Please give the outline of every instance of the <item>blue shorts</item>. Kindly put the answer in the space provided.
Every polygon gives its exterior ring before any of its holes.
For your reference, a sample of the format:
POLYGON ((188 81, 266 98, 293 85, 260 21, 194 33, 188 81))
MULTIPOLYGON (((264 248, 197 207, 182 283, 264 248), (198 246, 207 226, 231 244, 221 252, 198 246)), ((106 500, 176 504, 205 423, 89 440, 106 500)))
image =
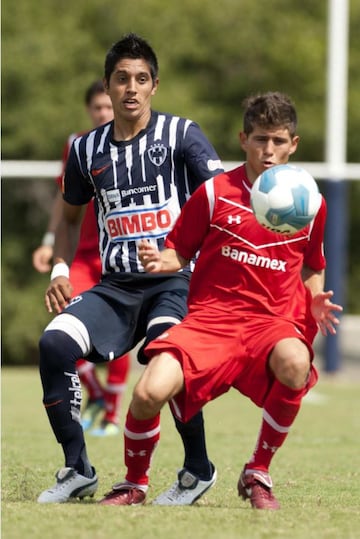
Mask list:
POLYGON ((103 277, 101 282, 89 290, 74 298, 63 312, 73 315, 85 325, 89 334, 93 349, 87 359, 94 362, 107 361, 120 356, 132 349, 146 336, 148 326, 151 321, 160 317, 164 320, 168 318, 181 321, 187 313, 187 299, 189 284, 189 275, 185 273, 165 275, 133 274, 113 274, 103 277))

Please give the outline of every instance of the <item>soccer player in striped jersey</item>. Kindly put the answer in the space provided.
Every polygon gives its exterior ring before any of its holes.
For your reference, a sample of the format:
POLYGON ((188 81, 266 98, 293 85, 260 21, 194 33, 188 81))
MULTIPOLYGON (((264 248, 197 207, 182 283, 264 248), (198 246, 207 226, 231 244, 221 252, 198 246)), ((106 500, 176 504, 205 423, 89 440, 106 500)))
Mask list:
MULTIPOLYGON (((102 413, 100 425, 90 431, 93 436, 107 436, 119 434, 119 418, 121 401, 125 390, 130 366, 130 355, 125 355, 107 364, 106 384, 104 385, 97 374, 95 364, 80 358, 77 363, 77 369, 83 388, 87 389, 88 399, 82 414, 82 426, 85 431, 92 427, 97 416, 102 413)), ((93 198, 87 206, 82 223, 78 245, 70 269, 70 279, 73 289, 71 293, 75 296, 99 282, 101 275, 101 261, 99 255, 99 245, 97 225, 94 208, 93 198)), ((74 133, 69 136, 64 148, 62 158, 62 172, 56 179, 59 189, 54 201, 47 229, 41 245, 33 253, 33 265, 36 270, 42 273, 50 271, 56 230, 61 219, 63 204, 63 199, 61 190, 62 180, 72 144, 75 139, 86 132, 74 133)), ((93 128, 107 123, 113 119, 113 110, 111 100, 105 91, 103 80, 95 80, 87 89, 85 93, 85 107, 93 128)))
MULTIPOLYGON (((57 230, 54 255, 54 265, 45 298, 47 309, 59 313, 46 328, 40 340, 40 371, 44 395, 43 400, 53 432, 64 452, 65 466, 56 473, 56 484, 38 497, 40 503, 65 502, 72 498, 93 495, 97 488, 97 475, 88 458, 80 419, 81 389, 76 367, 77 358, 84 357, 91 361, 110 361, 130 350, 144 339, 144 343, 139 352, 140 362, 146 362, 143 346, 173 325, 179 323, 187 312, 187 295, 191 272, 189 266, 176 274, 156 276, 147 274, 138 258, 138 240, 147 239, 159 248, 163 246, 165 237, 174 225, 182 207, 200 184, 223 170, 219 157, 197 124, 191 120, 151 110, 151 101, 158 88, 158 65, 156 55, 147 42, 134 34, 129 34, 112 46, 105 59, 104 86, 113 104, 114 120, 76 139, 69 155, 63 182, 64 207, 62 220, 57 230), (102 267, 102 282, 73 299, 68 267, 75 250, 83 209, 94 196, 102 267)), ((184 444, 185 456, 184 468, 197 486, 189 485, 189 504, 214 484, 217 472, 207 456, 202 415, 200 411, 187 425, 174 419, 184 444)), ((160 433, 159 421, 152 429, 152 433, 160 433)), ((136 439, 138 434, 130 429, 128 434, 136 439)))
MULTIPOLYGON (((210 179, 200 186, 183 208, 180 216, 166 240, 166 249, 159 251, 153 243, 143 240, 139 248, 140 258, 149 274, 154 276, 183 268, 200 250, 191 281, 188 299, 189 313, 180 324, 170 328, 147 346, 146 353, 152 358, 135 388, 125 427, 125 461, 127 468, 125 481, 117 484, 101 503, 110 504, 114 500, 123 505, 141 502, 148 486, 150 461, 159 438, 154 429, 164 403, 170 401, 173 411, 180 420, 187 421, 208 402, 234 387, 263 409, 262 422, 254 451, 241 473, 237 492, 257 509, 279 509, 279 504, 273 493, 269 467, 275 453, 283 444, 300 408, 302 398, 317 381, 311 344, 319 327, 323 334, 333 333, 339 321, 335 314, 343 309, 331 301, 332 291, 324 292, 324 267, 323 238, 326 212, 325 199, 314 221, 292 236, 276 234, 265 229, 256 220, 250 206, 251 187, 258 175, 268 168, 288 161, 289 156, 295 152, 299 139, 296 133, 296 111, 290 99, 282 94, 271 92, 249 98, 245 109, 244 128, 240 135, 241 145, 246 154, 246 162, 237 169, 210 179)), ((187 486, 187 473, 182 470, 179 474, 179 488, 160 495, 161 505, 172 505, 174 496, 181 498, 181 485, 187 486)), ((236 451, 242 446, 234 440, 236 451)))

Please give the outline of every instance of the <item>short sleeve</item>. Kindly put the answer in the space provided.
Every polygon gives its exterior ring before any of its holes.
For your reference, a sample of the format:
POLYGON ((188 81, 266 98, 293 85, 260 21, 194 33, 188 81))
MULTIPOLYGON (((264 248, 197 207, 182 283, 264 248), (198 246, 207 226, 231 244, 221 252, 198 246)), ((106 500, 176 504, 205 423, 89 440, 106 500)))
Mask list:
POLYGON ((168 235, 165 241, 165 246, 176 250, 181 256, 187 260, 192 260, 200 249, 209 230, 210 218, 209 204, 206 189, 206 183, 203 183, 195 192, 185 204, 172 230, 168 235))
POLYGON ((63 199, 70 204, 79 205, 87 204, 94 196, 94 188, 87 175, 85 175, 80 165, 78 151, 79 153, 79 146, 75 147, 75 142, 78 142, 78 138, 72 145, 67 162, 63 182, 63 199))
POLYGON ((304 255, 304 265, 316 271, 320 271, 326 267, 326 261, 324 251, 324 240, 326 217, 327 212, 325 199, 322 196, 322 203, 318 212, 314 220, 314 222, 310 232, 310 237, 307 249, 304 255))
POLYGON ((217 153, 214 148, 200 128, 197 123, 191 122, 185 132, 183 144, 183 156, 189 172, 189 186, 192 193, 199 185, 205 181, 224 171, 222 163, 217 153))

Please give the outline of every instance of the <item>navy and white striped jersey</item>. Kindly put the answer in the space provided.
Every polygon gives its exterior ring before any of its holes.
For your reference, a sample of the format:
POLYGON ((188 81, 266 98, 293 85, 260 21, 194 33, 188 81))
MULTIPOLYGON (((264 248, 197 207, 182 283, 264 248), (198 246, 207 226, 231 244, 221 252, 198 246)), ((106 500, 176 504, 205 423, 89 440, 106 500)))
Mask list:
POLYGON ((202 182, 224 170, 216 152, 197 124, 187 119, 153 111, 148 126, 130 141, 113 141, 113 122, 104 125, 76 139, 72 146, 64 177, 63 196, 68 203, 76 205, 87 204, 95 195, 95 203, 99 233, 99 244, 103 274, 118 272, 140 273, 144 271, 137 257, 137 241, 144 238, 157 243, 160 250, 163 246, 164 239, 175 223, 181 208, 192 193, 202 182))

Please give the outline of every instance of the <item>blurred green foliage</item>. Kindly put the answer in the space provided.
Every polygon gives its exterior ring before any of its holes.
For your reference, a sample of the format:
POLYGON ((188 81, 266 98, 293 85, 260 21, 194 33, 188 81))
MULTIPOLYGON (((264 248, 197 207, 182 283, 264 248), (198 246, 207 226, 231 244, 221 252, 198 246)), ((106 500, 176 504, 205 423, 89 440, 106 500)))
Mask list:
MULTIPOLYGON (((109 47, 125 33, 134 31, 147 38, 157 52, 160 66, 160 86, 153 102, 154 108, 185 116, 199 122, 223 159, 235 161, 243 158, 238 145, 238 133, 241 128, 241 103, 249 93, 278 89, 291 95, 297 106, 301 141, 296 157, 297 161, 323 161, 325 150, 326 75, 327 57, 327 2, 271 0, 266 2, 249 0, 223 0, 220 4, 209 0, 186 0, 166 4, 161 0, 123 0, 116 3, 109 0, 39 0, 35 2, 3 0, 2 8, 2 159, 60 159, 62 147, 69 133, 88 128, 88 122, 83 105, 83 93, 91 81, 102 76, 104 58, 109 47)), ((31 264, 31 252, 38 244, 45 229, 55 187, 51 181, 3 180, 2 185, 2 295, 3 359, 4 363, 26 363, 36 361, 38 336, 49 319, 43 305, 43 297, 49 275, 37 275, 31 264)), ((360 112, 360 32, 360 2, 350 0, 348 133, 347 158, 349 162, 358 162, 360 112)), ((347 312, 360 312, 360 255, 358 245, 360 226, 360 183, 351 181, 349 200, 350 217, 348 290, 347 312)))

